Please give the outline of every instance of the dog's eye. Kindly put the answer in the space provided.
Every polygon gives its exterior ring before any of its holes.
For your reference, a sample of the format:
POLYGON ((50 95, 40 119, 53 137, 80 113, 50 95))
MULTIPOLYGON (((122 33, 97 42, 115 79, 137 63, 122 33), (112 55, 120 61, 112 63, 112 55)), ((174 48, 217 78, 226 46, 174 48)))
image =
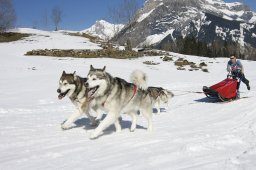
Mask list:
POLYGON ((65 85, 67 85, 67 83, 62 84, 65 85))
POLYGON ((96 80, 96 78, 93 78, 93 80, 96 80))

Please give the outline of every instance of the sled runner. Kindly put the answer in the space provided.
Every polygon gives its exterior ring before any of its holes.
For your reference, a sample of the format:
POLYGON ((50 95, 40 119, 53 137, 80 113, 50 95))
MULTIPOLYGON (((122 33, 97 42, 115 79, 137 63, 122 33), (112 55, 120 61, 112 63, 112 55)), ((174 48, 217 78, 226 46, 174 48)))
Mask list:
POLYGON ((240 80, 235 76, 233 75, 228 75, 226 79, 220 82, 209 87, 205 86, 203 87, 203 91, 206 96, 211 99, 214 99, 224 101, 228 101, 233 100, 237 98, 237 87, 240 80))

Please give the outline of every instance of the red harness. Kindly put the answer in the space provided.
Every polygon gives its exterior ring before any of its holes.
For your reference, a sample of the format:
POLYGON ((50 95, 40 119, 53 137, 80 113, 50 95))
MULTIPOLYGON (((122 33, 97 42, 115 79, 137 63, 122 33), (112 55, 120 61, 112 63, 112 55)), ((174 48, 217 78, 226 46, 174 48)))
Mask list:
POLYGON ((134 91, 133 95, 130 100, 135 96, 137 89, 136 85, 134 83, 134 86, 133 93, 134 91))
MULTIPOLYGON (((130 101, 135 95, 137 91, 137 88, 135 84, 133 84, 134 88, 133 86, 133 95, 129 101, 130 103, 130 101)), ((107 99, 102 103, 103 108, 107 99)))

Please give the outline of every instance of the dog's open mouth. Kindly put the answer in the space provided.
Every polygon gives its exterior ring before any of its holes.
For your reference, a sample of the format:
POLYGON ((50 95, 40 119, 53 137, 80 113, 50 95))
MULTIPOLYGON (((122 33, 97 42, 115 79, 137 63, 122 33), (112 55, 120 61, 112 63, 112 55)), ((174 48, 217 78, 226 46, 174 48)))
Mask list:
POLYGON ((93 96, 97 90, 98 90, 99 86, 95 86, 97 87, 89 88, 87 90, 87 94, 88 98, 93 97, 93 96))
POLYGON ((59 93, 58 97, 59 99, 60 100, 65 97, 67 93, 68 93, 70 89, 67 90, 67 91, 63 93, 59 93))

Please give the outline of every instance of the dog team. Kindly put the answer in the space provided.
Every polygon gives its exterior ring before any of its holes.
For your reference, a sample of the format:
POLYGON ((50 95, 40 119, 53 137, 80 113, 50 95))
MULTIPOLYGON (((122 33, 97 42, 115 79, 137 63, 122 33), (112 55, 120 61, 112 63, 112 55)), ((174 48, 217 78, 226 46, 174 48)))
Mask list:
POLYGON ((61 126, 63 130, 69 129, 80 116, 84 114, 89 118, 92 126, 97 126, 96 128, 91 134, 90 138, 94 139, 101 135, 106 128, 113 124, 116 128, 116 132, 121 132, 121 127, 120 122, 121 118, 121 114, 128 114, 131 118, 131 124, 130 131, 135 131, 137 123, 137 119, 138 111, 147 121, 148 125, 147 130, 152 131, 152 114, 154 105, 157 105, 157 113, 160 113, 160 104, 163 103, 167 105, 170 99, 174 96, 172 92, 161 87, 147 87, 147 77, 145 73, 139 70, 133 71, 130 78, 132 82, 130 82, 118 77, 114 77, 107 72, 105 65, 103 69, 95 68, 91 64, 87 78, 83 78, 73 73, 66 73, 64 70, 59 81, 59 87, 57 90, 59 99, 63 99, 66 95, 75 106, 76 110, 61 126), (94 117, 90 114, 91 110, 95 111, 97 117, 94 117), (102 112, 106 114, 105 118, 102 121, 102 112))

